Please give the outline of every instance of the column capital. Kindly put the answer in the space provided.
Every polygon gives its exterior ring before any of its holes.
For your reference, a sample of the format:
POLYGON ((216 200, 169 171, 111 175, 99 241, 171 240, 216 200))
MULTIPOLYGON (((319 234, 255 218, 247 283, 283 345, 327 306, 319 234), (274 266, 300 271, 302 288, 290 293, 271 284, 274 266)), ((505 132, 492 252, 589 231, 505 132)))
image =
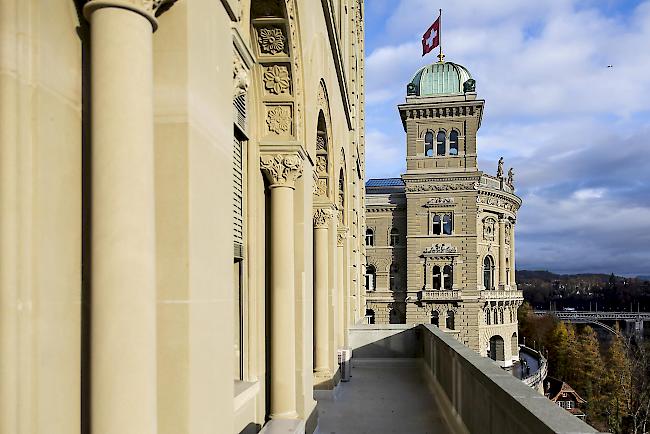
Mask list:
POLYGON ((260 166, 262 171, 270 183, 272 188, 282 186, 291 188, 295 188, 295 181, 302 176, 303 170, 303 162, 301 157, 297 154, 265 154, 260 157, 260 166))
POLYGON ((156 17, 160 16, 164 12, 170 8, 177 0, 86 0, 83 10, 84 16, 89 20, 92 13, 96 10, 109 7, 127 9, 139 14, 148 19, 151 23, 154 31, 156 30, 158 25, 156 17))
POLYGON ((334 214, 330 208, 314 208, 313 218, 314 228, 327 228, 331 219, 333 218, 334 214))

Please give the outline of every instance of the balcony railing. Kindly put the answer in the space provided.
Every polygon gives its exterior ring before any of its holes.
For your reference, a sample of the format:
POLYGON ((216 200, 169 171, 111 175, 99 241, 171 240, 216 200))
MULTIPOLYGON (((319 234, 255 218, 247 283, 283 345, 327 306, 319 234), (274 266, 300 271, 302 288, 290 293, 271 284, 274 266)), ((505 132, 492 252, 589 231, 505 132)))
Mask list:
POLYGON ((418 299, 421 301, 454 301, 461 300, 461 294, 459 290, 423 290, 418 292, 418 299))
POLYGON ((532 374, 523 378, 522 380, 525 384, 534 389, 542 390, 543 386, 541 384, 546 377, 548 372, 548 364, 546 359, 541 354, 541 353, 531 348, 520 345, 519 347, 520 355, 524 352, 528 353, 537 360, 539 361, 539 368, 532 374))
POLYGON ((360 396, 353 402, 345 402, 345 398, 325 403, 328 407, 318 424, 330 431, 345 433, 379 431, 389 426, 397 432, 433 432, 437 429, 452 432, 496 434, 534 434, 571 433, 578 434, 597 433, 598 431, 551 402, 541 394, 503 370, 491 360, 480 356, 447 333, 432 325, 359 325, 350 328, 349 341, 353 351, 351 381, 340 385, 344 389, 340 396, 360 396), (399 422, 390 422, 394 419, 380 417, 386 409, 381 407, 384 401, 401 402, 410 399, 411 388, 420 383, 416 377, 403 378, 404 384, 400 385, 400 376, 415 371, 432 393, 427 397, 423 390, 413 404, 413 414, 408 415, 409 406, 401 406, 399 422), (445 427, 436 427, 433 422, 426 422, 426 427, 408 430, 404 424, 421 419, 420 408, 415 405, 428 398, 427 412, 437 415, 436 422, 444 421, 445 427), (349 421, 335 415, 344 414, 348 406, 363 406, 364 414, 379 414, 379 416, 355 420, 353 430, 349 421), (363 395, 369 387, 373 388, 372 396, 363 395), (363 367, 372 362, 372 369, 363 367))
POLYGON ((523 291, 517 290, 482 290, 481 293, 481 299, 484 300, 523 300, 523 291))

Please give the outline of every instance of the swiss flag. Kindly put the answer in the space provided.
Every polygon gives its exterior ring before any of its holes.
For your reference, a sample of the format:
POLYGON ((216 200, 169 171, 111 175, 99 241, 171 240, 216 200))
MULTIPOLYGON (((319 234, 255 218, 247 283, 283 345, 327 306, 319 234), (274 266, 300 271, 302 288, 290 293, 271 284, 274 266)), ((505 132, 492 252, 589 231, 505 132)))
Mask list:
POLYGON ((440 38, 439 39, 440 21, 440 17, 435 21, 424 34, 422 38, 422 57, 434 49, 439 46, 440 38))

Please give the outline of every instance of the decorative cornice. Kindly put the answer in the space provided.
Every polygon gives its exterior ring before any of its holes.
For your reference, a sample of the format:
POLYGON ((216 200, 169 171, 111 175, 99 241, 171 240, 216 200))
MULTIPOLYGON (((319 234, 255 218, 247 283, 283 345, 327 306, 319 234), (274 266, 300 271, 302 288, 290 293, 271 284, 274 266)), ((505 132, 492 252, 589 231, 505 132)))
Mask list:
POLYGON ((142 15, 150 21, 155 32, 158 26, 156 18, 169 9, 178 0, 87 0, 83 10, 85 18, 90 20, 91 13, 99 9, 109 7, 119 8, 131 10, 142 15))
POLYGON ((463 183, 437 184, 414 184, 406 186, 406 192, 440 191, 451 191, 474 190, 478 190, 478 183, 474 182, 465 182, 463 183))
POLYGON ((298 154, 270 154, 260 156, 260 166, 262 171, 270 183, 272 188, 282 186, 294 188, 296 180, 301 177, 303 170, 303 162, 298 154))
POLYGON ((316 208, 313 214, 313 218, 314 228, 327 228, 331 219, 333 218, 334 214, 330 208, 316 208))
POLYGON ((428 257, 441 256, 453 256, 458 255, 458 249, 455 247, 444 243, 442 244, 436 244, 430 247, 423 250, 422 256, 428 257))

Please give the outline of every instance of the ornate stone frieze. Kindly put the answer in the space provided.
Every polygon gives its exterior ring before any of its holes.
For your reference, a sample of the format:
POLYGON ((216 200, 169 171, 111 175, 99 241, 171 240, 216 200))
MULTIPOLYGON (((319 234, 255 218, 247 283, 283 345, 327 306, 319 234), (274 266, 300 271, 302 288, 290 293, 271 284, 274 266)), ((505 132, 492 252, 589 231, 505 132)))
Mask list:
POLYGON ((327 228, 330 222, 334 215, 331 209, 327 208, 316 208, 313 214, 313 218, 314 228, 327 228))
POLYGON ((270 93, 277 95, 288 93, 290 93, 290 79, 288 67, 283 65, 270 65, 272 66, 264 67, 263 77, 265 88, 270 93))
POLYGON ((455 247, 444 243, 442 244, 436 244, 428 248, 424 249, 423 255, 440 255, 457 254, 459 250, 455 247))
POLYGON ((233 62, 233 98, 236 98, 247 93, 249 87, 248 72, 245 67, 241 59, 238 55, 235 55, 233 62))
POLYGON ((284 134, 290 132, 292 120, 290 107, 286 106, 275 106, 268 109, 267 113, 267 117, 266 121, 269 131, 279 135, 284 134))
POLYGON ((267 27, 259 29, 258 41, 260 48, 260 52, 273 55, 284 52, 285 48, 286 37, 284 35, 282 29, 275 27, 267 27))
POLYGON ((410 192, 433 191, 454 191, 469 190, 473 190, 477 188, 477 183, 469 183, 465 182, 465 183, 438 184, 420 184, 410 185, 406 187, 406 191, 410 192))
POLYGON ((327 151, 326 140, 324 136, 319 134, 316 139, 316 149, 319 151, 327 151))
POLYGON ((502 208, 506 210, 516 212, 519 208, 519 204, 509 198, 504 197, 494 193, 481 191, 480 195, 476 199, 477 204, 482 204, 494 206, 502 208))
POLYGON ((452 205, 456 202, 455 201, 453 197, 434 197, 427 201, 424 207, 432 207, 447 206, 452 205))
POLYGON ((327 178, 320 178, 316 181, 315 186, 314 192, 317 196, 326 197, 327 197, 328 193, 328 185, 327 178))
POLYGON ((275 155, 261 155, 260 160, 261 170, 273 186, 285 186, 294 187, 296 179, 301 177, 303 170, 303 163, 301 158, 295 154, 277 154, 275 155))

